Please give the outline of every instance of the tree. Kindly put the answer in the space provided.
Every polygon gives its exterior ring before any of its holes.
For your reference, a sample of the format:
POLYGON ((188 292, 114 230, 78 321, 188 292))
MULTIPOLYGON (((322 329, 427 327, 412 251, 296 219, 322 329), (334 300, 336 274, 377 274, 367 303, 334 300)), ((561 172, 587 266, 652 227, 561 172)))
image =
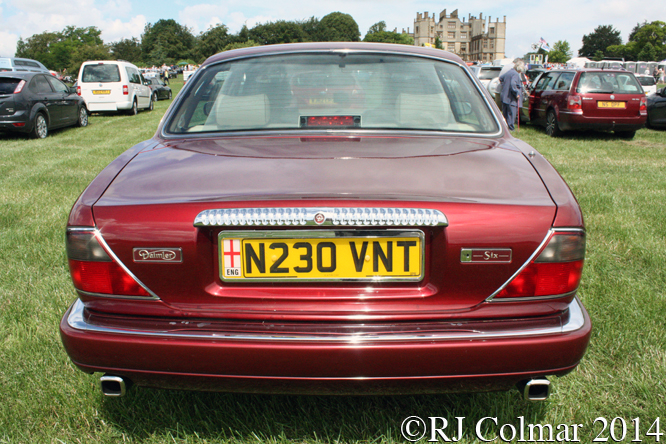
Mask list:
MULTIPOLYGON (((412 37, 407 34, 403 34, 392 31, 386 31, 386 25, 384 21, 376 23, 370 27, 363 40, 365 42, 376 42, 389 43, 413 45, 414 42, 412 37)), ((440 50, 441 48, 441 41, 440 43, 440 50)))
POLYGON ((162 19, 153 24, 148 23, 145 27, 141 45, 143 61, 149 64, 160 65, 164 63, 171 64, 179 59, 188 58, 192 58, 195 47, 196 40, 189 29, 172 19, 162 19))
POLYGON ((308 36, 299 23, 288 21, 280 20, 275 22, 270 22, 263 24, 258 24, 249 31, 249 38, 262 45, 285 43, 303 42, 308 40, 308 36))
POLYGON ((125 60, 136 64, 141 62, 141 45, 139 40, 135 37, 130 39, 122 39, 109 45, 111 54, 112 57, 117 60, 125 60))
POLYGON ((315 42, 320 40, 318 36, 319 28, 319 19, 313 16, 303 21, 297 22, 304 32, 307 37, 307 41, 315 42))
POLYGON ((320 41, 360 41, 360 33, 358 25, 351 15, 339 12, 333 12, 323 17, 318 24, 318 36, 320 41))
POLYGON ((240 42, 232 43, 228 44, 223 50, 224 51, 249 47, 260 46, 260 45, 252 40, 248 40, 244 42, 240 42))
POLYGON ((548 61, 552 63, 566 63, 572 56, 572 52, 569 43, 565 41, 560 40, 553 44, 552 49, 548 54, 548 61))
POLYGON ((637 24, 630 35, 629 41, 635 44, 635 54, 639 60, 655 60, 658 58, 666 57, 666 23, 661 21, 654 21, 649 23, 645 22, 641 25, 637 24), (654 49, 654 57, 650 59, 643 58, 643 56, 651 55, 654 49), (648 43, 652 47, 646 51, 648 43))
POLYGON ((638 59, 644 61, 655 61, 656 59, 657 52, 653 45, 649 42, 645 44, 641 50, 638 55, 638 59))
POLYGON ((603 51, 599 50, 597 50, 593 56, 593 60, 598 61, 599 61, 603 60, 605 56, 603 51))
POLYGON ((198 61, 202 62, 209 57, 224 50, 224 49, 230 42, 230 36, 228 33, 228 28, 223 23, 218 25, 209 27, 207 31, 200 33, 200 34, 197 40, 197 46, 196 50, 198 61))
POLYGON ((612 25, 602 25, 595 28, 594 32, 583 36, 582 40, 583 45, 578 51, 580 56, 585 57, 595 57, 595 55, 598 51, 602 51, 602 57, 608 47, 612 45, 621 45, 622 41, 620 37, 620 31, 614 29, 612 25))

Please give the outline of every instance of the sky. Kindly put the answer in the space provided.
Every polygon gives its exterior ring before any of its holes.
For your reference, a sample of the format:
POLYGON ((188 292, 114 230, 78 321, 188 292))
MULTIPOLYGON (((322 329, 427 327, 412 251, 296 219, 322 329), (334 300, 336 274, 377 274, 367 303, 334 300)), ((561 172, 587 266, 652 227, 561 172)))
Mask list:
POLYGON ((444 8, 449 13, 458 8, 459 17, 478 16, 507 19, 506 57, 519 57, 530 51, 531 45, 543 38, 551 45, 559 40, 568 40, 574 56, 581 46, 583 35, 591 33, 597 26, 611 24, 619 31, 624 44, 635 24, 645 21, 666 20, 666 8, 661 1, 636 2, 627 0, 560 0, 553 2, 506 0, 501 1, 469 0, 458 2, 444 2, 404 0, 291 0, 287 1, 261 0, 71 0, 64 2, 49 0, 0 0, 0 56, 13 56, 19 37, 25 38, 47 31, 60 31, 70 24, 79 27, 95 26, 102 31, 102 40, 109 43, 125 38, 140 37, 147 23, 154 23, 161 19, 172 19, 190 28, 195 35, 213 25, 223 23, 235 34, 245 23, 250 28, 256 24, 279 20, 302 20, 313 16, 320 18, 331 12, 339 11, 350 14, 357 22, 363 36, 375 22, 385 21, 389 30, 409 28, 412 32, 417 11, 439 14, 444 8))

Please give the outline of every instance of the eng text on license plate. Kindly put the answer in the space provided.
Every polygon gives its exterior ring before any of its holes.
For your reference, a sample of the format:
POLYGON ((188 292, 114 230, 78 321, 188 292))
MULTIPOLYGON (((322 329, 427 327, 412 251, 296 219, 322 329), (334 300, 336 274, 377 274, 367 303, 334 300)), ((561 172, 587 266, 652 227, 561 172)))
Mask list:
POLYGON ((329 280, 352 281, 419 281, 423 278, 424 234, 419 230, 404 231, 400 230, 368 231, 291 230, 287 231, 223 232, 219 235, 220 278, 226 281, 324 281, 329 280))
POLYGON ((619 101, 613 102, 605 101, 601 101, 599 102, 598 103, 598 107, 601 108, 625 108, 627 103, 619 101))

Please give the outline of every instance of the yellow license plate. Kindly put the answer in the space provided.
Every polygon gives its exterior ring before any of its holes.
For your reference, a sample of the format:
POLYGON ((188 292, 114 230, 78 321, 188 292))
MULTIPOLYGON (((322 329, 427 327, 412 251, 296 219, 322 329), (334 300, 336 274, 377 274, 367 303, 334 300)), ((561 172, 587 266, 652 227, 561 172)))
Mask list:
POLYGON ((395 236, 350 236, 336 237, 335 232, 323 237, 307 236, 292 236, 278 237, 280 232, 272 232, 270 236, 265 238, 235 236, 231 233, 225 233, 219 240, 220 276, 223 280, 272 281, 288 280, 311 281, 336 280, 376 281, 391 280, 402 280, 417 281, 423 278, 423 233, 418 231, 412 232, 400 232, 395 236))
POLYGON ((309 105, 330 105, 335 103, 333 99, 331 98, 312 98, 310 99, 309 100, 309 105))
POLYGON ((598 107, 601 108, 626 108, 626 102, 615 102, 601 101, 599 102, 598 103, 598 107))
POLYGON ((94 95, 106 95, 110 94, 110 90, 94 90, 92 91, 94 95))

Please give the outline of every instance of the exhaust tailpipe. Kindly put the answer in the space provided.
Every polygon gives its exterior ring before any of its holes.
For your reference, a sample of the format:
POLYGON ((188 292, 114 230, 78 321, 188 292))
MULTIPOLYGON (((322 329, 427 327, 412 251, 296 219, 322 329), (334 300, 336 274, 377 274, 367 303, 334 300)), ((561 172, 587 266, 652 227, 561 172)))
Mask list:
POLYGON ((115 397, 119 397, 124 396, 129 389, 131 385, 131 381, 119 376, 105 375, 100 378, 100 387, 102 391, 105 396, 115 397))
POLYGON ((550 396, 551 384, 549 380, 545 378, 537 378, 520 382, 517 387, 525 400, 534 401, 544 401, 550 396))

